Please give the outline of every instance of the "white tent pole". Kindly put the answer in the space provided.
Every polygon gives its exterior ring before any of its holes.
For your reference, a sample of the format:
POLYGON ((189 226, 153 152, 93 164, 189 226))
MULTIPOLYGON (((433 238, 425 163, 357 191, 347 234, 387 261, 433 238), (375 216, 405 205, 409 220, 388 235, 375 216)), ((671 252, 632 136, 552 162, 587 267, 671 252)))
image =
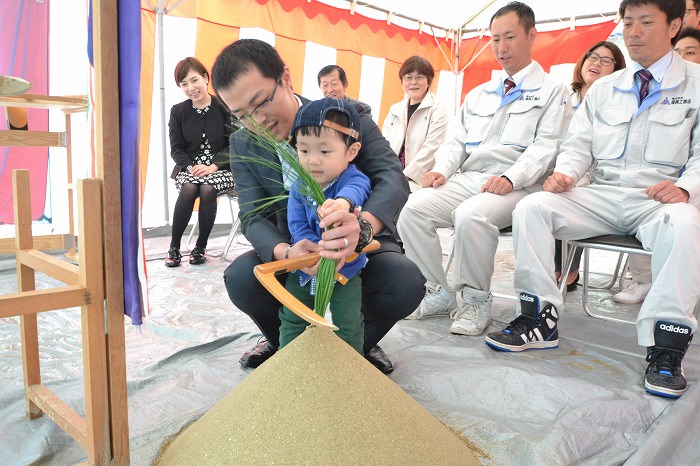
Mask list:
POLYGON ((156 8, 157 20, 158 52, 159 60, 159 87, 160 105, 161 127, 162 161, 163 167, 162 171, 164 220, 165 224, 169 224, 169 217, 168 186, 169 178, 167 172, 167 165, 168 159, 167 150, 165 122, 165 100, 164 77, 164 48, 163 19, 164 13, 163 0, 159 0, 157 10, 156 8))
MULTIPOLYGON (((458 70, 459 58, 460 57, 459 50, 465 26, 472 22, 477 17, 483 13, 487 8, 494 4, 496 0, 488 0, 484 5, 454 32, 453 41, 453 45, 455 46, 454 59, 452 67, 452 71, 455 76, 455 86, 453 104, 453 113, 457 112, 461 105, 461 89, 458 82, 459 73, 464 70, 458 70)), ((484 47, 465 67, 472 63, 474 59, 480 55, 486 47, 484 47)), ((445 55, 441 48, 440 51, 445 55)), ((436 39, 436 44, 439 46, 436 39)))

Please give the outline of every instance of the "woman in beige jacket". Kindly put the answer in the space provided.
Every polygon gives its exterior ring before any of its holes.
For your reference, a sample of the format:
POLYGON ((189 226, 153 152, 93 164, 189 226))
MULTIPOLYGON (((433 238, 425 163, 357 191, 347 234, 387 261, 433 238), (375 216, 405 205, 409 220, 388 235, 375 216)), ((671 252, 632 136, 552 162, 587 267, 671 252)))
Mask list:
POLYGON ((428 92, 435 74, 433 68, 428 60, 419 56, 412 56, 403 63, 399 71, 399 75, 405 95, 403 100, 391 106, 382 128, 383 135, 389 140, 391 147, 400 158, 412 192, 420 188, 421 177, 431 170, 435 162, 434 153, 444 140, 449 120, 448 110, 435 99, 434 93, 428 92))

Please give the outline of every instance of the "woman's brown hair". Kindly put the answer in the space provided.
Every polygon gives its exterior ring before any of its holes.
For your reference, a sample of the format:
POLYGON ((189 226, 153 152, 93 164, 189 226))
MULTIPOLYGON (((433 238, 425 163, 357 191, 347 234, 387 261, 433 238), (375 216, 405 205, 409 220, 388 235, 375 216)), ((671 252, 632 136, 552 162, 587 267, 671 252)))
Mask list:
POLYGON ((188 57, 178 62, 175 68, 174 75, 175 81, 177 86, 180 86, 180 83, 184 80, 191 70, 192 70, 203 76, 209 77, 209 73, 206 67, 197 59, 193 57, 188 57))
POLYGON ((607 41, 600 41, 591 46, 579 59, 575 66, 571 86, 572 90, 577 93, 580 92, 585 83, 581 71, 584 63, 591 53, 596 49, 602 46, 608 49, 612 53, 614 61, 613 65, 615 72, 626 67, 624 56, 618 46, 611 42, 607 41))

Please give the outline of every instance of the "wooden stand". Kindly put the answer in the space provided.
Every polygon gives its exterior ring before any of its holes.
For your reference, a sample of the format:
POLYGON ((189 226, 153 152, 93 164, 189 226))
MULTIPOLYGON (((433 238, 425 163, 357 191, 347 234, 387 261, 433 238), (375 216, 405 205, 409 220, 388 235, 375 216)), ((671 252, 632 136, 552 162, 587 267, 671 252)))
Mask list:
MULTIPOLYGON (((67 152, 68 212, 69 230, 68 235, 47 235, 36 237, 35 245, 36 249, 69 249, 65 256, 76 260, 75 253, 72 164, 71 131, 71 114, 79 112, 86 112, 88 103, 86 96, 58 97, 28 94, 16 96, 0 96, 0 106, 7 107, 15 107, 49 109, 59 109, 63 111, 65 118, 65 132, 10 130, 0 130, 0 146, 65 147, 67 152)), ((0 239, 0 254, 14 252, 14 241, 10 239, 0 239)))
POLYGON ((33 248, 29 174, 28 170, 14 170, 13 175, 13 191, 16 235, 15 242, 19 293, 0 296, 0 318, 20 315, 20 321, 27 418, 34 419, 45 413, 86 450, 89 464, 110 465, 112 456, 110 422, 112 414, 109 398, 108 358, 105 319, 105 295, 102 208, 102 182, 96 179, 78 181, 79 223, 79 266, 74 265, 41 252, 33 248), (86 414, 84 419, 41 383, 40 370, 37 313, 80 306, 83 352, 85 404, 86 414), (64 282, 66 286, 47 290, 35 290, 35 270, 64 282))

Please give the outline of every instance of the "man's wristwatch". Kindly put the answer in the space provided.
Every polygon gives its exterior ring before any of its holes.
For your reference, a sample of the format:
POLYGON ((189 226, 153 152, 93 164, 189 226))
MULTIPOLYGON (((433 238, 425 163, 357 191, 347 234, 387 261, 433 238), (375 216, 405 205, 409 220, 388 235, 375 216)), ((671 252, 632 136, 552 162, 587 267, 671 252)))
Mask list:
POLYGON ((367 220, 362 217, 358 214, 358 220, 360 227, 359 238, 354 252, 359 253, 372 241, 373 235, 373 231, 371 223, 367 220))

